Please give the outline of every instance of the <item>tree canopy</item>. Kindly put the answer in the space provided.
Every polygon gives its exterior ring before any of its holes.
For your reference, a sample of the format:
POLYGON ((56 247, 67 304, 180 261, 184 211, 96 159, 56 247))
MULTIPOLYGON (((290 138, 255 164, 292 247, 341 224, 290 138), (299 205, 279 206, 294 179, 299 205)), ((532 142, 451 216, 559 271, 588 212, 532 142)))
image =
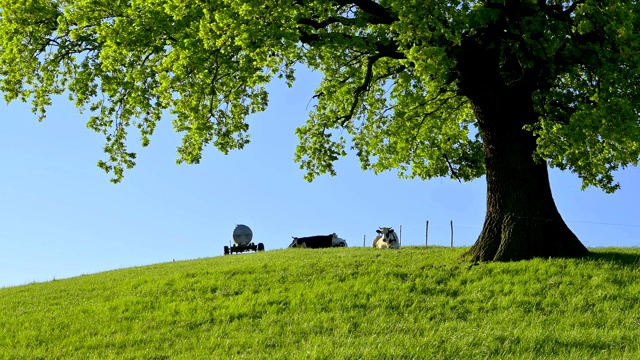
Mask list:
POLYGON ((569 169, 582 178, 584 186, 594 185, 613 192, 618 186, 612 177, 615 170, 637 162, 640 155, 640 58, 639 7, 636 1, 617 0, 533 1, 342 0, 328 1, 299 0, 0 0, 0 89, 7 100, 30 101, 41 120, 54 95, 67 94, 81 110, 88 112, 88 127, 105 135, 107 159, 98 164, 120 182, 124 170, 135 165, 135 154, 127 150, 127 133, 137 128, 145 147, 164 111, 170 109, 175 130, 183 134, 178 162, 199 163, 204 147, 211 144, 223 152, 243 148, 249 141, 247 115, 264 110, 269 103, 265 85, 277 76, 293 84, 297 63, 323 73, 325 77, 314 95, 316 103, 307 120, 297 131, 300 141, 295 157, 309 180, 322 173, 334 174, 333 161, 353 150, 363 167, 377 172, 396 168, 400 176, 427 179, 444 175, 467 181, 485 174, 485 165, 477 118, 464 87, 463 63, 476 61, 463 51, 468 41, 495 53, 502 80, 512 88, 530 87, 538 119, 525 125, 537 138, 536 157, 562 169, 569 169))

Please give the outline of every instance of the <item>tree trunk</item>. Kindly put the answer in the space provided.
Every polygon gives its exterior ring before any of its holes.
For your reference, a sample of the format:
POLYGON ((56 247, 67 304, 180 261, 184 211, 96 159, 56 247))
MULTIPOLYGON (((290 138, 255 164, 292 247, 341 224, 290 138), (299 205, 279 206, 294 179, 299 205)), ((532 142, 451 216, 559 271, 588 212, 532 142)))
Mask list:
POLYGON ((564 222, 556 207, 550 188, 546 162, 536 163, 533 159, 533 152, 535 148, 535 139, 531 132, 509 126, 497 127, 484 125, 481 129, 484 144, 487 190, 487 205, 486 216, 482 232, 468 254, 474 261, 505 261, 529 259, 535 257, 571 257, 587 255, 588 251, 564 222))
POLYGON ((535 162, 533 155, 536 148, 536 140, 532 132, 523 130, 523 126, 537 122, 539 115, 535 112, 532 97, 535 90, 544 85, 544 72, 534 70, 509 75, 509 62, 500 51, 500 47, 489 44, 487 39, 495 40, 499 35, 488 33, 464 40, 455 53, 458 82, 461 94, 468 98, 474 110, 483 141, 487 184, 487 211, 483 229, 479 237, 467 254, 473 261, 503 261, 522 260, 537 257, 574 257, 587 255, 588 251, 568 227, 558 212, 551 192, 546 162, 535 162))

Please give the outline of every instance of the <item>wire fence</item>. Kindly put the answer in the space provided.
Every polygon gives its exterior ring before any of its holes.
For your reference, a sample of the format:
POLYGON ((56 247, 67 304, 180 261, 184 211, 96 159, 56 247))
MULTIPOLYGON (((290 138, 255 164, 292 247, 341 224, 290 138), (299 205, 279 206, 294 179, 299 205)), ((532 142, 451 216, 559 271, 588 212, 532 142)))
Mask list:
MULTIPOLYGON (((629 227, 640 228, 640 224, 611 223, 605 222, 588 221, 572 220, 562 220, 566 223, 572 223, 594 225, 604 226, 619 227, 629 227)), ((450 247, 454 247, 454 221, 450 219, 449 223, 450 233, 449 243, 450 247)), ((429 220, 425 220, 425 224, 424 233, 425 231, 424 245, 427 246, 429 245, 429 220)), ((528 219, 533 220, 561 221, 557 219, 540 218, 536 218, 528 217, 528 219)), ((456 224, 456 227, 465 227, 478 228, 478 225, 460 224, 456 224)), ((401 245, 402 243, 402 224, 399 227, 399 239, 401 245)), ((366 234, 363 237, 363 247, 367 246, 366 243, 366 234)), ((518 218, 524 218, 523 216, 518 218)), ((482 228, 482 225, 479 226, 482 228)))

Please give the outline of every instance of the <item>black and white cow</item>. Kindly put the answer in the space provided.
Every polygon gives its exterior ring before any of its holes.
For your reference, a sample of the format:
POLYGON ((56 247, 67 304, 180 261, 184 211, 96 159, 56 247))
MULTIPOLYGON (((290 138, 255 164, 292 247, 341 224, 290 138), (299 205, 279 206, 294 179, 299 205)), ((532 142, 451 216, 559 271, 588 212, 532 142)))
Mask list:
POLYGON ((390 227, 382 227, 375 231, 379 234, 374 238, 373 243, 373 247, 381 249, 385 248, 400 249, 400 242, 396 232, 390 227))
POLYGON ((341 247, 347 247, 346 240, 339 238, 336 233, 328 235, 321 235, 305 237, 293 237, 293 242, 289 246, 289 248, 299 247, 306 248, 318 248, 341 247))

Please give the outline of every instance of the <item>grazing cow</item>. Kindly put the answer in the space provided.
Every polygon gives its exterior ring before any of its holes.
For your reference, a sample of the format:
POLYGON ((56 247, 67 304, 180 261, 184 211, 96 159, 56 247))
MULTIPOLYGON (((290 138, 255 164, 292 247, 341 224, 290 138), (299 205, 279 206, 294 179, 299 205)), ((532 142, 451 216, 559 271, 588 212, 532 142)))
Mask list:
POLYGON ((289 248, 297 247, 308 248, 318 248, 341 247, 347 247, 346 240, 338 237, 336 233, 329 235, 321 235, 305 237, 293 237, 293 242, 289 246, 289 248))
POLYGON ((396 249, 400 248, 400 242, 396 232, 390 227, 383 227, 376 231, 378 235, 374 238, 373 243, 373 247, 381 249, 385 248, 389 248, 396 249))

